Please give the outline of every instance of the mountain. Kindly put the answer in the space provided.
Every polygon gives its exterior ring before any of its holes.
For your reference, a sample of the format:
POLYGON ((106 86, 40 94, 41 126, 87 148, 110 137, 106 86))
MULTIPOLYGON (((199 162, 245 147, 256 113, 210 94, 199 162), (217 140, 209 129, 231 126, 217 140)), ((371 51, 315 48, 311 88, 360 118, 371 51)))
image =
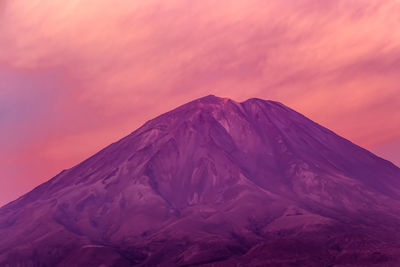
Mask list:
POLYGON ((400 266, 400 169, 391 163, 350 142, 278 102, 252 99, 240 103, 224 98, 208 96, 193 101, 149 121, 128 136, 109 146, 73 168, 64 171, 30 192, 0 209, 0 266, 400 266))

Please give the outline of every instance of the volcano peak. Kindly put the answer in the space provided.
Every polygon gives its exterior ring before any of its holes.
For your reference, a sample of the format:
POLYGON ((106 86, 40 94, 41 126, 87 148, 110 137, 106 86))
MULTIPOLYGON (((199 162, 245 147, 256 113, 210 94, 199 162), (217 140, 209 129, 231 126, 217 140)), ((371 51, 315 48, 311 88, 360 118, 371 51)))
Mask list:
POLYGON ((372 262, 382 263, 382 266, 400 266, 400 169, 328 130, 280 103, 253 98, 240 103, 229 99, 209 95, 183 105, 148 122, 128 136, 113 144, 76 166, 63 172, 24 196, 0 209, 0 266, 153 266, 182 266, 214 264, 218 266, 252 265, 269 266, 288 264, 299 266, 319 266, 340 265, 367 266, 372 262))

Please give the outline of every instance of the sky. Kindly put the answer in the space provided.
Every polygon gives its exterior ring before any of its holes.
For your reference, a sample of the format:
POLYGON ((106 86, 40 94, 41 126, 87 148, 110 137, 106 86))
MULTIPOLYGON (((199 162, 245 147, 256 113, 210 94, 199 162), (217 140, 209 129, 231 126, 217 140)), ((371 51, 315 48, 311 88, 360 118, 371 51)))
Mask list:
POLYGON ((400 0, 234 0, 145 0, 0 0, 0 205, 4 205, 60 172, 75 165, 107 145, 125 136, 150 119, 190 100, 210 94, 241 101, 253 97, 279 101, 359 145, 400 166, 400 0))

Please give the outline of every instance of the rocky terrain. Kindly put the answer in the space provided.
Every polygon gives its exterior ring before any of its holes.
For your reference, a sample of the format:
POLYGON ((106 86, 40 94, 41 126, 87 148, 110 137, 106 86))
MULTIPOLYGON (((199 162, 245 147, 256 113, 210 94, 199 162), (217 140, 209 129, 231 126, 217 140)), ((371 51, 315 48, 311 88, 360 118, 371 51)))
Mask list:
POLYGON ((229 99, 208 96, 193 101, 149 121, 128 136, 109 146, 73 168, 64 171, 20 198, 0 208, 0 266, 400 266, 400 168, 339 136, 280 103, 258 99, 252 99, 239 103, 229 99))

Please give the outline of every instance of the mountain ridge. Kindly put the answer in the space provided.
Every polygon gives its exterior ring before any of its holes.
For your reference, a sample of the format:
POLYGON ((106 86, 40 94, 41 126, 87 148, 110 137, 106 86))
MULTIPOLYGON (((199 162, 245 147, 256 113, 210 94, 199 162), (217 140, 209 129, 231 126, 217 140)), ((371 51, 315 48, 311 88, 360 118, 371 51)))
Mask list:
POLYGON ((371 260, 383 264, 399 262, 400 248, 398 230, 400 226, 400 169, 280 103, 255 98, 240 102, 210 95, 190 102, 150 120, 127 136, 108 146, 71 169, 64 171, 20 198, 0 208, 0 256, 0 264, 41 264, 47 266, 81 266, 104 263, 108 266, 155 266, 176 266, 218 264, 229 266, 250 261, 252 265, 279 264, 289 263, 310 266, 322 266, 336 263, 366 266, 371 260), (296 254, 300 244, 306 248, 296 254), (353 242, 363 244, 355 248, 353 242))

